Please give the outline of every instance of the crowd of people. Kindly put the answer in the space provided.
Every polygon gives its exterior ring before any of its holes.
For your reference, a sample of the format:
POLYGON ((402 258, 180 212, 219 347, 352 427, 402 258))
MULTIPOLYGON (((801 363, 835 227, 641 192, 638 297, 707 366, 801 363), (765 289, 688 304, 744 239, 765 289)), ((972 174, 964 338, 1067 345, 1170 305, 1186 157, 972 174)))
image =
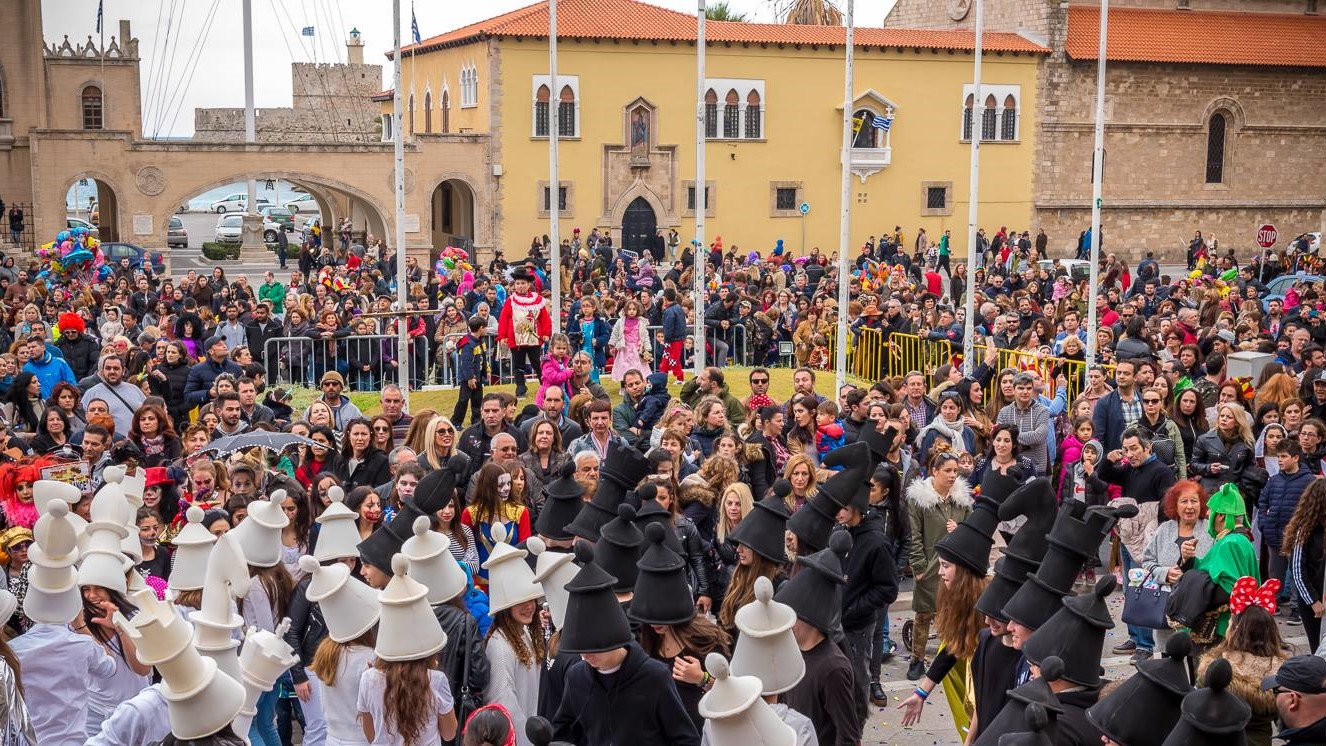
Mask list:
POLYGON ((877 336, 891 351, 867 382, 826 389, 838 311, 835 256, 708 250, 703 339, 695 340, 692 248, 669 240, 638 257, 597 232, 566 239, 563 267, 550 267, 542 239, 518 262, 425 270, 408 258, 410 309, 393 307, 394 256, 380 247, 328 246, 282 284, 270 272, 256 289, 242 276, 160 278, 124 263, 102 283, 47 287, 8 259, 0 267, 8 353, 0 355, 0 620, 0 744, 290 743, 319 744, 644 744, 860 744, 872 708, 889 706, 883 662, 902 654, 915 689, 900 705, 904 726, 918 722, 934 689, 943 688, 958 742, 989 745, 1018 732, 1064 744, 1261 743, 1319 744, 1326 735, 1326 659, 1290 655, 1276 621, 1301 626, 1311 655, 1319 649, 1326 565, 1326 338, 1320 282, 1300 277, 1272 297, 1266 285, 1299 259, 1268 254, 1241 266, 1231 252, 1197 251, 1191 273, 1169 278, 1150 254, 1134 268, 1107 254, 1095 289, 1046 256, 1047 238, 1001 229, 982 241, 974 271, 951 261, 947 237, 909 241, 899 231, 867 242, 852 264, 846 318, 855 348, 877 336), (975 359, 897 372, 900 335, 961 351, 965 293, 975 293, 975 359), (1101 669, 1113 593, 1123 594, 1128 636, 1113 652, 1131 656, 1137 673, 1107 682, 1101 669), (410 409, 393 370, 400 362, 414 384, 443 379, 457 389, 453 410, 410 409), (1087 360, 1087 292, 1100 294, 1095 359, 1087 360), (1251 379, 1227 375, 1236 352, 1264 353, 1251 379), (789 363, 793 392, 784 402, 771 396, 776 364, 789 363), (888 609, 911 583, 911 618, 893 630, 888 609), (410 360, 395 360, 398 323, 411 336, 410 360), (317 398, 295 409, 295 387, 316 383, 317 398), (349 396, 353 389, 377 392, 367 414, 349 396), (552 298, 548 272, 563 271, 564 298, 552 298), (691 374, 697 342, 714 365, 691 374))

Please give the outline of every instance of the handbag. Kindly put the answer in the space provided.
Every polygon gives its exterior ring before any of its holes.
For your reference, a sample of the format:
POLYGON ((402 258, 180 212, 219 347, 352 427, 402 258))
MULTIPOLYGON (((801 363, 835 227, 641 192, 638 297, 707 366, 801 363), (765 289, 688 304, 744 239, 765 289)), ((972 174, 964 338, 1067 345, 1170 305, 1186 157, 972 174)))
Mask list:
POLYGON ((1169 627, 1175 626, 1195 628, 1205 615, 1228 603, 1229 595, 1214 582, 1205 570, 1193 569, 1185 571, 1174 585, 1165 609, 1166 616, 1170 621, 1169 627))
POLYGON ((464 730, 470 715, 475 711, 484 706, 481 693, 474 690, 470 685, 470 625, 466 624, 462 644, 461 653, 464 657, 461 681, 458 700, 454 704, 458 727, 454 743, 458 744, 462 743, 464 730))
POLYGON ((1172 590, 1166 585, 1149 586, 1144 583, 1135 586, 1131 585, 1124 588, 1124 606, 1121 619, 1127 624, 1152 629, 1168 629, 1168 623, 1165 612, 1172 590))

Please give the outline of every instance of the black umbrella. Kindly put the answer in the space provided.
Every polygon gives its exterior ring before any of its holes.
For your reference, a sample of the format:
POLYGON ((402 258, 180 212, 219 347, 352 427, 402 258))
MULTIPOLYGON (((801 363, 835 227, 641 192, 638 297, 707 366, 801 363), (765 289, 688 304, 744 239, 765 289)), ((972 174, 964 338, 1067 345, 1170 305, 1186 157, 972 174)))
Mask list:
POLYGON ((257 430, 249 432, 223 437, 208 444, 203 450, 204 452, 213 451, 221 455, 227 455, 255 447, 279 452, 296 445, 319 446, 322 445, 306 437, 290 433, 257 430))

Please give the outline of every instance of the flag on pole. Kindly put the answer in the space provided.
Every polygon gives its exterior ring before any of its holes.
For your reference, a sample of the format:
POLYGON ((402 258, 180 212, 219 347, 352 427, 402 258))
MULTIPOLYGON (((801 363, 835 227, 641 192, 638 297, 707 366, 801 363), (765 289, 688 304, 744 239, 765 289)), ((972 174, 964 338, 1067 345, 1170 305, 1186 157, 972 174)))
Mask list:
POLYGON ((301 35, 304 36, 311 37, 315 36, 315 31, 314 26, 306 26, 302 28, 301 35))
POLYGON ((421 36, 413 4, 412 2, 411 7, 412 35, 414 44, 419 44, 421 41, 421 36))
POLYGON ((893 117, 875 117, 874 119, 873 126, 877 129, 881 130, 886 133, 890 130, 893 121, 893 117))
POLYGON ((852 122, 853 127, 852 128, 853 134, 858 133, 865 123, 865 117, 871 117, 870 113, 866 112, 862 117, 853 117, 852 122))
POLYGON ((99 0, 96 19, 96 31, 99 35, 103 30, 103 22, 104 0, 99 0))

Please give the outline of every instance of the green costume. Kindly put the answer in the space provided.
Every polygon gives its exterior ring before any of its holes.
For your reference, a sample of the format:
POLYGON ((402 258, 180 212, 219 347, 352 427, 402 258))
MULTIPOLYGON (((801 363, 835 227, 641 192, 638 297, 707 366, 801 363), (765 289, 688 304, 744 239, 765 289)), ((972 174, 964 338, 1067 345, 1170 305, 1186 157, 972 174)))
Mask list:
MULTIPOLYGON (((1248 525, 1245 503, 1238 489, 1231 483, 1226 483, 1208 501, 1208 531, 1216 541, 1204 556, 1195 560, 1195 567, 1207 572, 1213 582, 1229 594, 1240 577, 1249 576, 1260 579, 1256 552, 1251 541, 1236 529, 1246 529, 1248 525)), ((1231 614, 1227 609, 1218 618, 1216 633, 1222 637, 1226 634, 1231 614)))

